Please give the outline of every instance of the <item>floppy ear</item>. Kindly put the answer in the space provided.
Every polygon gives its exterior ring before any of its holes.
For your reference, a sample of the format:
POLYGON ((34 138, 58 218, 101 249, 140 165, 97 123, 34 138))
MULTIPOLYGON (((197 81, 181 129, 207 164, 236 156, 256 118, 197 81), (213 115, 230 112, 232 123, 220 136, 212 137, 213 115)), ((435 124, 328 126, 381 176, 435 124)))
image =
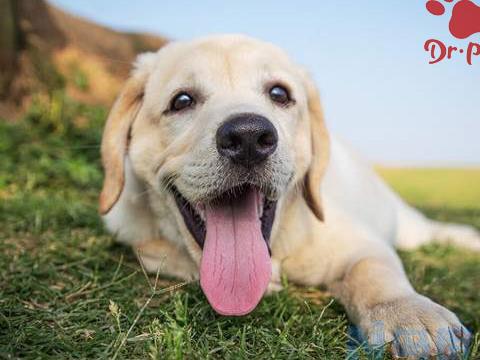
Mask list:
POLYGON ((147 58, 149 54, 139 56, 136 65, 136 69, 131 77, 126 83, 114 104, 108 118, 104 129, 101 146, 101 150, 102 162, 105 174, 103 186, 99 201, 99 210, 100 214, 104 215, 109 212, 118 200, 123 189, 125 180, 124 169, 124 159, 127 152, 131 127, 141 107, 143 99, 145 86, 148 76, 148 71, 146 71, 146 66, 140 69, 142 58, 147 58))
POLYGON ((323 113, 318 92, 315 86, 311 80, 307 77, 306 82, 306 86, 308 102, 308 108, 310 123, 312 155, 311 163, 304 180, 303 194, 307 204, 315 215, 320 221, 324 221, 324 215, 321 198, 320 185, 328 163, 329 157, 329 139, 327 130, 325 125, 323 113))

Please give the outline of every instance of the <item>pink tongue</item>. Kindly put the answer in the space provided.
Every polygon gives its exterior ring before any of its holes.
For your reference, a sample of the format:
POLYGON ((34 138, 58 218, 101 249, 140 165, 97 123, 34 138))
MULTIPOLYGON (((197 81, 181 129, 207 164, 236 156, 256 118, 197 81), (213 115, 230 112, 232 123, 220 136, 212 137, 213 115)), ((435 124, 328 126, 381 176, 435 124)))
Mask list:
POLYGON ((200 284, 209 302, 215 311, 223 315, 238 316, 248 314, 257 306, 267 287, 271 276, 271 262, 267 246, 262 234, 258 211, 259 197, 257 191, 251 188, 242 197, 219 204, 211 205, 206 208, 206 236, 201 263, 200 274, 200 284))

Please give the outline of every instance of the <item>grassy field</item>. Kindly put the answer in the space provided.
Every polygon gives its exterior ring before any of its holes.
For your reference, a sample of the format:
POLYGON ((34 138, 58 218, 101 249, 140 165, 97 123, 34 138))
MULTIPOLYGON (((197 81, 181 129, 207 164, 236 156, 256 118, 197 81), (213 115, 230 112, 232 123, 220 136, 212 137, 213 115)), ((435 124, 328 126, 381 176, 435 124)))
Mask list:
POLYGON ((404 199, 413 205, 422 207, 458 209, 458 210, 469 209, 474 210, 480 207, 480 168, 453 168, 448 169, 436 168, 377 168, 378 171, 397 192, 401 194, 404 199))
MULTIPOLYGON (((341 305, 319 290, 297 288, 286 283, 286 290, 264 300, 252 315, 236 319, 218 317, 210 308, 196 283, 185 284, 153 278, 147 279, 129 249, 115 244, 104 231, 97 215, 96 200, 101 182, 98 151, 100 129, 106 114, 105 110, 76 103, 55 93, 50 100, 36 101, 22 122, 0 122, 0 358, 76 358, 161 359, 292 358, 343 359, 347 358, 348 321, 341 305)), ((449 247, 429 246, 416 251, 402 253, 408 275, 418 290, 453 310, 477 334, 470 358, 480 358, 480 256, 449 247)), ((381 173, 408 200, 434 218, 473 224, 480 229, 480 170, 453 170, 381 169, 381 173)))

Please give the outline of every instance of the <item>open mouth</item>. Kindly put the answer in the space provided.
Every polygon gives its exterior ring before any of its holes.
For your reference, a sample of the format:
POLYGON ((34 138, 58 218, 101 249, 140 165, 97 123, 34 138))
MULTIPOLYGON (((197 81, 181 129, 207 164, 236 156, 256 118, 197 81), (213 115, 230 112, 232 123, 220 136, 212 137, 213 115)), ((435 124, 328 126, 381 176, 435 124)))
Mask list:
POLYGON ((189 203, 174 187, 173 192, 178 208, 184 219, 186 226, 196 241, 203 250, 200 271, 200 284, 212 307, 220 314, 238 316, 247 314, 254 309, 262 297, 268 285, 271 275, 271 264, 269 242, 276 209, 276 201, 270 201, 263 195, 259 189, 248 184, 231 189, 207 203, 195 205, 189 203))
MULTIPOLYGON (((205 204, 194 205, 184 198, 180 192, 174 187, 171 188, 178 208, 184 219, 186 226, 200 247, 203 249, 206 237, 205 214, 205 204)), ((261 223, 261 232, 270 252, 269 242, 272 228, 275 216, 277 202, 268 199, 257 189, 260 198, 259 219, 261 223)), ((232 188, 209 202, 211 203, 223 203, 240 199, 245 196, 246 192, 254 186, 247 184, 232 188)))

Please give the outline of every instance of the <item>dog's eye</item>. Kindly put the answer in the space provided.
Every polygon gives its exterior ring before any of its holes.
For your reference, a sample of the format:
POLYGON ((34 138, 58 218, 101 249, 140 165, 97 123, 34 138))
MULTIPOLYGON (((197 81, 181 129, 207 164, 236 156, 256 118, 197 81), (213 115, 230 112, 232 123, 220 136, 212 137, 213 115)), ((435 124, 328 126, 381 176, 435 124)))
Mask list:
POLYGON ((170 105, 170 110, 173 111, 180 111, 187 108, 192 107, 195 103, 195 101, 192 96, 185 92, 182 92, 174 97, 171 102, 170 105))
POLYGON ((283 105, 287 105, 291 102, 291 98, 288 90, 284 87, 280 85, 274 85, 274 86, 270 88, 269 93, 271 100, 279 104, 283 105))

